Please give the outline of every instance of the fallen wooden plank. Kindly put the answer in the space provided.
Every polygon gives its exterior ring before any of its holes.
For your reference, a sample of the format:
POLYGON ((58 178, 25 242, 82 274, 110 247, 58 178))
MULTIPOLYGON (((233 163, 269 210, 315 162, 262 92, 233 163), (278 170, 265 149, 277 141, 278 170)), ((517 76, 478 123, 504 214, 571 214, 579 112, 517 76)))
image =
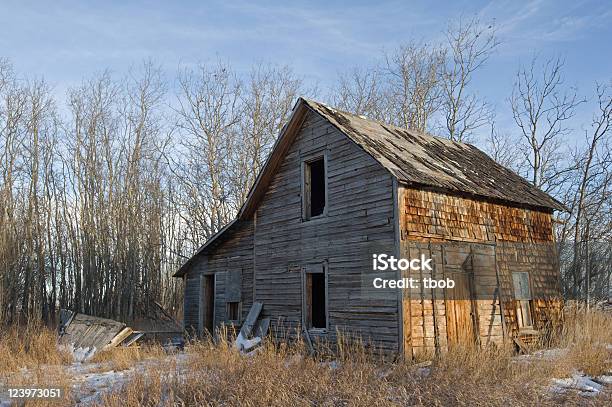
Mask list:
POLYGON ((117 334, 111 341, 110 343, 105 346, 104 346, 103 350, 107 350, 114 347, 118 346, 120 344, 133 333, 132 329, 128 327, 125 327, 122 331, 117 334))
POLYGON ((309 351, 309 354, 312 355, 314 354, 314 348, 311 340, 310 335, 307 329, 303 327, 302 332, 303 330, 303 335, 309 351))
POLYGON ((118 334, 127 326, 123 323, 108 319, 95 317, 83 314, 75 313, 67 325, 64 326, 62 335, 60 337, 60 343, 65 344, 71 344, 76 348, 94 348, 98 350, 102 349, 111 342, 114 337, 118 334))
POLYGON ((130 346, 140 339, 141 337, 145 335, 145 332, 135 331, 133 331, 130 336, 123 341, 122 345, 125 346, 130 346))
POLYGON ((524 343, 520 337, 517 336, 513 338, 514 342, 517 346, 518 347, 520 352, 524 354, 525 354, 529 353, 529 349, 527 345, 524 343))

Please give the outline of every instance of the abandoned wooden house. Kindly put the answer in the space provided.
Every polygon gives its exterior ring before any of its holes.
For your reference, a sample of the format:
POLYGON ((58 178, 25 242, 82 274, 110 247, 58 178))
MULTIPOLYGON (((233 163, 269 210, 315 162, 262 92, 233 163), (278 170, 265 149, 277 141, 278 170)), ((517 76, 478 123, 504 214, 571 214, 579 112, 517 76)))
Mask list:
POLYGON ((333 343, 339 331, 358 336, 386 350, 410 357, 420 352, 444 351, 455 344, 486 344, 537 336, 559 306, 560 283, 553 229, 553 211, 565 209, 561 204, 473 146, 379 123, 300 98, 237 217, 209 240, 174 274, 185 281, 184 328, 200 333, 211 332, 222 324, 242 324, 253 302, 263 303, 262 314, 271 319, 273 328, 305 329, 312 341, 322 338, 333 343), (421 287, 415 290, 374 289, 373 277, 394 276, 398 280, 404 277, 403 271, 383 272, 372 270, 373 255, 382 253, 408 259, 425 255, 432 260, 432 271, 420 271, 420 275, 454 279, 456 288, 443 290, 421 287))

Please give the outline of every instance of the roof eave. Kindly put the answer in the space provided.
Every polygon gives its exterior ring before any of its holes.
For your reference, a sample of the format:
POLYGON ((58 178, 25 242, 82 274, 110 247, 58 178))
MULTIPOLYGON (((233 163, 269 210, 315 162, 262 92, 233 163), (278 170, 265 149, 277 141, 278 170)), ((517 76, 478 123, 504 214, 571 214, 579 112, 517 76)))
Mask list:
POLYGON ((171 277, 183 277, 186 273, 189 266, 195 257, 202 253, 207 248, 220 237, 235 224, 237 223, 238 219, 236 218, 227 224, 216 233, 208 239, 206 241, 192 256, 183 263, 180 267, 171 277))

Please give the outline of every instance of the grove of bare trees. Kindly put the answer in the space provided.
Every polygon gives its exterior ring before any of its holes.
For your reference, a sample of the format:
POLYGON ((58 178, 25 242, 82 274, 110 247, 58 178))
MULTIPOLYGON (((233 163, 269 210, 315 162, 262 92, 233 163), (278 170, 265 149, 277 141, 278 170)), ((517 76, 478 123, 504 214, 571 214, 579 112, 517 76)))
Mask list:
POLYGON ((499 44, 494 27, 473 19, 449 24, 442 43, 408 42, 391 51, 381 51, 378 65, 353 67, 340 75, 334 88, 322 95, 286 66, 258 64, 242 75, 222 60, 181 69, 171 80, 153 62, 144 62, 122 77, 103 71, 69 90, 63 99, 42 79, 32 79, 15 72, 9 60, 0 59, 0 324, 32 318, 53 322, 59 308, 71 308, 87 313, 130 320, 155 300, 179 315, 182 285, 170 275, 204 241, 231 220, 240 207, 289 115, 298 96, 318 96, 333 106, 377 120, 481 146, 497 161, 511 168, 564 203, 568 211, 558 215, 557 234, 564 293, 569 297, 594 301, 610 295, 612 272, 612 156, 610 152, 612 117, 612 83, 593 84, 594 90, 583 95, 565 83, 561 58, 537 59, 518 67, 513 90, 503 108, 514 120, 515 128, 501 132, 495 125, 495 109, 477 93, 478 72, 494 54, 499 44), (592 106, 592 121, 571 127, 578 105, 592 106))
POLYGON ((291 111, 297 96, 308 93, 289 67, 255 66, 247 79, 239 80, 229 66, 223 64, 203 65, 179 72, 177 90, 170 95, 159 69, 148 61, 122 78, 115 78, 106 71, 70 90, 66 97, 67 113, 62 115, 50 87, 42 80, 25 80, 17 76, 9 62, 3 59, 0 68, 0 174, 0 321, 11 323, 18 319, 39 318, 53 322, 58 308, 73 308, 82 312, 130 320, 145 311, 150 301, 157 301, 176 312, 182 307, 181 286, 170 276, 190 253, 232 218, 265 160, 272 144, 291 111))

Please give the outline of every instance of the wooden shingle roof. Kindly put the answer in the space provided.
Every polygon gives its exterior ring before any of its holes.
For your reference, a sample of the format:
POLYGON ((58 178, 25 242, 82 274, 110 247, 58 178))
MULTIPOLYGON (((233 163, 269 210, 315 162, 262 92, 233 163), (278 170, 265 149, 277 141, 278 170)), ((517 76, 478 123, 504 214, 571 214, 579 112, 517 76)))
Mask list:
POLYGON ((374 158, 401 182, 410 185, 430 187, 504 201, 511 203, 555 210, 566 210, 562 204, 512 171, 500 165, 479 149, 469 144, 456 142, 422 133, 376 122, 363 117, 340 111, 314 101, 303 100, 309 107, 322 116, 374 158))

